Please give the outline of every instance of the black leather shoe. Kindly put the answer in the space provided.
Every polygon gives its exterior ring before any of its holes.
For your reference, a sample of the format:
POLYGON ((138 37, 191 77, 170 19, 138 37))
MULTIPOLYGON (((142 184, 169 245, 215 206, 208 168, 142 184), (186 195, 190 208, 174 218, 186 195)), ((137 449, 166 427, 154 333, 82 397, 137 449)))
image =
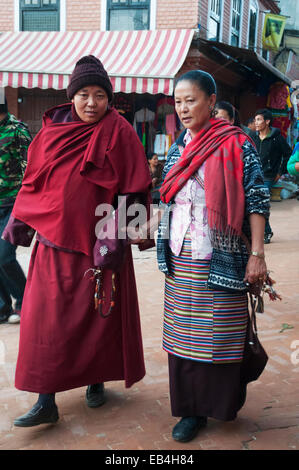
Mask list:
POLYGON ((59 420, 58 410, 56 404, 54 407, 46 408, 37 403, 36 403, 29 412, 19 417, 14 420, 14 425, 21 427, 29 427, 47 423, 55 423, 59 420))
POLYGON ((183 417, 174 427, 172 432, 172 436, 174 440, 181 442, 187 442, 193 439, 197 434, 199 430, 207 425, 207 417, 183 417))
POLYGON ((89 385, 86 391, 86 402, 88 406, 88 407, 95 408, 100 406, 104 404, 106 400, 104 393, 104 385, 105 384, 101 383, 99 384, 89 385))

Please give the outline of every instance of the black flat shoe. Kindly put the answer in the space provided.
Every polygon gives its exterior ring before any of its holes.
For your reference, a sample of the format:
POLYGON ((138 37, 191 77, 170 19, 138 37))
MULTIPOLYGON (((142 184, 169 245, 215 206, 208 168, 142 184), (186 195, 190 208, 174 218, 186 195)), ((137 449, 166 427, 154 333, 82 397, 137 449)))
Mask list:
POLYGON ((104 404, 106 400, 104 393, 104 385, 105 384, 101 383, 99 384, 89 385, 86 391, 86 402, 88 406, 88 407, 95 408, 100 406, 104 404))
POLYGON ((59 417, 58 413, 58 409, 56 405, 50 408, 46 408, 37 403, 36 403, 29 412, 19 417, 14 420, 14 425, 20 427, 27 427, 36 426, 42 424, 51 423, 55 423, 58 421, 59 417))
POLYGON ((271 241, 271 239, 273 235, 273 233, 268 233, 270 234, 265 234, 264 237, 264 244, 269 244, 271 241))
POLYGON ((174 440, 181 442, 187 442, 193 439, 197 434, 199 430, 207 425, 207 417, 183 417, 174 427, 172 432, 172 436, 174 440))

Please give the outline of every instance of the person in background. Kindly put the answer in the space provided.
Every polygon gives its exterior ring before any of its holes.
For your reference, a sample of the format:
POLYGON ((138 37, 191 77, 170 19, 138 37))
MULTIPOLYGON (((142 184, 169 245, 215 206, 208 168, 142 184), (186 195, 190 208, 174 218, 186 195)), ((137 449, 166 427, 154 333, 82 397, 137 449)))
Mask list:
MULTIPOLYGON (((271 127, 273 118, 271 111, 265 108, 256 111, 255 116, 256 133, 252 137, 261 159, 265 182, 270 192, 273 185, 279 180, 280 176, 287 172, 287 163, 292 152, 291 148, 281 134, 280 130, 271 127)), ((269 218, 266 221, 264 239, 264 243, 269 244, 273 235, 273 231, 270 225, 269 218)))
POLYGON ((241 127, 241 124, 238 112, 237 111, 232 104, 226 101, 220 101, 216 103, 214 111, 215 113, 215 117, 217 118, 221 118, 227 120, 232 125, 236 126, 241 127))
POLYGON ((297 142, 294 148, 289 160, 288 159, 287 167, 288 173, 294 176, 298 177, 299 175, 299 142, 297 142))
MULTIPOLYGON (((297 183, 299 179, 299 142, 297 142, 289 159, 287 165, 287 170, 289 174, 296 177, 297 183)), ((299 194, 297 197, 298 201, 299 199, 299 194)))
POLYGON ((220 101, 216 103, 215 108, 215 117, 217 118, 221 118, 226 120, 231 123, 230 124, 238 127, 242 129, 245 133, 251 137, 253 132, 251 129, 241 124, 241 122, 238 110, 230 103, 226 101, 220 101))
POLYGON ((157 153, 151 153, 148 158, 149 167, 150 173, 152 180, 152 193, 151 191, 153 202, 155 203, 159 203, 160 199, 160 195, 159 190, 161 184, 162 178, 163 165, 159 162, 157 153))
POLYGON ((111 246, 100 246, 95 229, 101 221, 98 208, 114 207, 120 193, 134 199, 142 196, 150 204, 151 179, 142 144, 132 126, 112 106, 113 92, 112 83, 100 60, 93 56, 85 56, 78 61, 71 75, 67 93, 70 102, 48 110, 43 117, 43 127, 34 139, 28 153, 28 163, 21 188, 16 199, 10 220, 5 230, 5 237, 14 243, 29 246, 34 235, 29 236, 29 229, 36 231, 36 241, 32 251, 22 310, 19 349, 15 378, 16 389, 38 393, 38 400, 28 412, 14 420, 15 426, 28 427, 57 422, 59 415, 55 400, 56 392, 87 386, 85 396, 87 407, 94 408, 103 405, 106 400, 104 382, 123 379, 127 388, 144 377, 145 371, 137 294, 131 248, 129 244, 124 247, 124 259, 114 274, 108 269, 97 270, 100 258, 111 252, 111 246))
MULTIPOLYGON (((10 216, 16 197, 21 186, 23 176, 26 165, 27 151, 32 139, 29 131, 26 125, 8 112, 8 107, 6 99, 4 103, 0 104, 0 228, 1 236, 10 216)), ((16 258, 16 247, 7 241, 0 238, 0 322, 19 323, 22 304, 26 280, 24 273, 16 258), (12 296, 16 301, 14 309, 12 306, 12 296)))
POLYGON ((251 117, 246 121, 245 126, 246 127, 251 130, 251 131, 255 133, 256 131, 255 121, 254 117, 251 117))
POLYGON ((163 348, 168 354, 171 410, 173 415, 180 418, 172 432, 173 439, 182 442, 190 441, 206 425, 209 417, 225 421, 234 420, 245 401, 246 385, 241 378, 241 374, 248 317, 246 283, 262 283, 267 273, 264 252, 263 236, 266 217, 269 211, 269 193, 264 185, 261 164, 255 148, 242 130, 222 119, 213 118, 216 95, 216 83, 211 75, 201 70, 194 70, 182 75, 175 84, 175 108, 185 130, 169 150, 163 173, 163 182, 160 190, 162 219, 159 226, 157 242, 158 267, 165 275, 165 291, 163 337, 163 348))

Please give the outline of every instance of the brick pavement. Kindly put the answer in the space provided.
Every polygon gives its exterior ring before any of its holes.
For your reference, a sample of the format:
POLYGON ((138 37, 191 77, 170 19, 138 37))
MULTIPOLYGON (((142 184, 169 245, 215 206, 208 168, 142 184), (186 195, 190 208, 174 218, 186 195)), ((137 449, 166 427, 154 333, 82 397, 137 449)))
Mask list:
MULTIPOLYGON (((298 258, 299 246, 298 222, 299 216, 299 202, 295 199, 272 204, 271 224, 275 233, 272 244, 266 246, 267 262, 277 283, 277 288, 284 298, 282 302, 271 303, 267 299, 264 314, 258 316, 260 337, 270 357, 266 370, 258 381, 249 385, 247 401, 235 421, 225 423, 210 419, 208 426, 192 442, 185 444, 175 443, 171 437, 171 430, 177 419, 170 416, 168 385, 167 358, 161 347, 164 276, 157 269, 154 250, 141 253, 134 249, 135 265, 140 304, 146 366, 147 373, 144 379, 129 389, 125 389, 123 382, 111 382, 106 385, 108 400, 104 406, 98 409, 89 409, 84 403, 85 387, 57 394, 60 419, 56 425, 44 425, 33 428, 14 428, 13 419, 27 411, 35 401, 36 395, 16 390, 14 386, 14 373, 17 351, 19 325, 0 325, 0 450, 24 449, 29 450, 45 449, 152 450, 261 450, 290 450, 299 448, 299 404, 298 395, 299 373, 299 325, 298 316, 299 294, 298 290, 299 268, 298 258), (280 332, 283 324, 290 327, 280 332), (293 364, 290 358, 293 353, 293 364)), ((30 250, 18 248, 18 258, 27 271, 30 250)))

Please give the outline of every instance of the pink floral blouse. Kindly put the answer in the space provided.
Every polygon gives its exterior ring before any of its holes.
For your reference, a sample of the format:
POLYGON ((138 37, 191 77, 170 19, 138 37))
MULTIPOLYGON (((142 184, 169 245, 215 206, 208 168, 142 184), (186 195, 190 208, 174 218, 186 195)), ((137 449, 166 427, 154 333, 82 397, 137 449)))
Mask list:
MULTIPOLYGON (((171 220, 169 245, 174 255, 179 256, 186 233, 189 228, 191 237, 192 259, 211 259, 212 249, 208 231, 207 214, 207 210, 205 202, 205 194, 204 190, 198 181, 194 177, 189 179, 182 189, 175 196, 175 203, 173 207, 171 220)), ((204 174, 205 162, 198 170, 197 175, 198 179, 204 182, 204 174)), ((184 139, 186 145, 193 139, 188 129, 184 139)))

